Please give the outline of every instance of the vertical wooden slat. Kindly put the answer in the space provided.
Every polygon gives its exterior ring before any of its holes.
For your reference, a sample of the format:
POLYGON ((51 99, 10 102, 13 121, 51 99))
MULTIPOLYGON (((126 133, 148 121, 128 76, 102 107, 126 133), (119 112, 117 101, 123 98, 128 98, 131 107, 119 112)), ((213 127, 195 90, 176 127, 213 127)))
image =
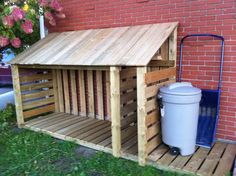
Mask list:
POLYGON ((65 111, 66 113, 70 113, 70 102, 69 91, 69 87, 68 82, 69 84, 68 79, 68 70, 63 70, 63 83, 64 93, 65 107, 65 111))
POLYGON ((58 96, 59 110, 61 112, 65 112, 64 107, 64 100, 63 91, 62 76, 61 70, 57 70, 57 75, 56 73, 57 77, 58 91, 58 96))
POLYGON ((55 112, 60 112, 59 108, 59 104, 58 91, 57 76, 57 71, 55 70, 52 71, 53 75, 53 88, 54 94, 55 108, 55 112))
POLYGON ((86 116, 86 107, 85 92, 85 85, 84 76, 84 72, 83 70, 79 70, 78 72, 79 76, 78 74, 79 78, 79 87, 80 95, 79 99, 80 103, 80 116, 86 116))
POLYGON ((147 72, 147 68, 145 67, 138 67, 137 70, 137 102, 138 110, 137 108, 138 127, 138 152, 139 164, 141 165, 145 165, 147 156, 147 133, 146 135, 147 127, 145 121, 146 115, 147 115, 145 106, 147 99, 146 101, 145 90, 146 86, 145 81, 145 75, 147 72))
POLYGON ((163 60, 169 60, 169 45, 168 47, 169 43, 168 38, 163 44, 161 47, 161 56, 163 60))
POLYGON ((111 118, 111 112, 110 101, 111 103, 110 98, 111 98, 110 94, 111 96, 110 91, 110 75, 109 71, 107 71, 105 72, 106 76, 105 74, 106 80, 106 104, 107 116, 106 120, 110 120, 111 118))
POLYGON ((111 108, 111 112, 112 130, 112 143, 113 155, 116 157, 120 157, 121 143, 121 123, 120 100, 120 74, 119 67, 111 67, 110 70, 110 84, 111 108))
POLYGON ((88 98, 89 102, 88 109, 89 113, 88 111, 88 116, 92 118, 95 118, 95 113, 94 98, 94 94, 93 79, 93 71, 89 70, 87 71, 88 85, 88 98))
POLYGON ((174 31, 172 33, 169 38, 169 60, 174 60, 175 62, 174 68, 175 66, 176 68, 177 53, 177 26, 174 31))
POLYGON ((71 92, 72 98, 72 114, 77 115, 78 115, 78 107, 77 94, 76 81, 75 70, 70 70, 70 76, 71 86, 71 90, 72 94, 71 92))
POLYGON ((96 75, 97 91, 97 101, 98 113, 97 117, 98 119, 102 119, 103 121, 104 117, 104 113, 103 98, 103 88, 102 75, 102 71, 96 71, 96 75))
POLYGON ((15 105, 16 109, 17 121, 18 127, 22 127, 20 126, 24 124, 24 121, 23 111, 22 102, 21 93, 20 80, 19 69, 17 65, 13 65, 11 66, 13 81, 14 94, 15 100, 15 105))

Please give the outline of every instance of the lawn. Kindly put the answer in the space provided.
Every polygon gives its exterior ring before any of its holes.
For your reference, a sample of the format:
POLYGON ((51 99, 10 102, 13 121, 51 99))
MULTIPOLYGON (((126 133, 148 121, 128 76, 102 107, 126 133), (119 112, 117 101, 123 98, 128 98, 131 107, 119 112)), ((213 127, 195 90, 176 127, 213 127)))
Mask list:
POLYGON ((137 163, 127 160, 114 158, 112 155, 101 152, 97 152, 93 150, 87 149, 71 142, 61 141, 46 135, 22 129, 16 127, 13 118, 14 114, 9 109, 6 113, 0 112, 0 119, 5 119, 1 121, 0 132, 0 176, 24 175, 37 176, 35 175, 51 176, 55 175, 100 176, 144 176, 164 176, 177 175, 179 174, 168 172, 164 172, 152 167, 140 167, 137 163))

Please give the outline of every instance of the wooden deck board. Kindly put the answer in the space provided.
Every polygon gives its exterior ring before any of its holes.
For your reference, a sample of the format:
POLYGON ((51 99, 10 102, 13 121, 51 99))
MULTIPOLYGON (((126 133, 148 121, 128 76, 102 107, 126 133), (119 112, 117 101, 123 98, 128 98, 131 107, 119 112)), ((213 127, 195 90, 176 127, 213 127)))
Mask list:
MULTIPOLYGON (((85 117, 80 117, 76 115, 71 115, 64 113, 56 113, 45 116, 41 116, 26 122, 23 127, 36 131, 42 132, 63 140, 73 141, 79 144, 98 150, 112 153, 111 126, 111 122, 85 117)), ((232 167, 235 158, 236 150, 236 145, 217 142, 212 148, 211 150, 206 148, 198 147, 193 155, 189 156, 174 156, 170 155, 168 146, 161 144, 157 147, 148 156, 149 163, 160 169, 175 171, 183 173, 190 173, 205 176, 222 176, 229 172, 232 167)), ((137 126, 129 126, 121 130, 121 134, 122 148, 121 157, 137 161, 138 157, 137 130, 137 126)))

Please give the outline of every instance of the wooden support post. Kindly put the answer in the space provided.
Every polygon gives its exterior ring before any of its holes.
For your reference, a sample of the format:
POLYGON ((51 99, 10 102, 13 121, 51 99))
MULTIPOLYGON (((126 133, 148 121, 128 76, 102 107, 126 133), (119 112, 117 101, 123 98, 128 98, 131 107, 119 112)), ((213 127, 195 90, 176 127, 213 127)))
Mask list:
POLYGON ((119 67, 111 67, 110 70, 110 84, 111 108, 111 112, 112 130, 112 143, 113 155, 116 157, 120 157, 121 143, 121 115, 120 108, 121 110, 120 103, 120 72, 119 67))
POLYGON ((79 70, 78 72, 79 76, 78 74, 79 78, 79 90, 80 94, 79 92, 80 98, 79 96, 80 107, 80 111, 79 115, 84 117, 85 115, 86 117, 86 107, 85 92, 85 83, 84 76, 84 72, 83 70, 79 70))
POLYGON ((72 112, 74 115, 78 115, 78 107, 77 94, 76 81, 75 70, 70 70, 70 77, 71 85, 72 101, 72 112))
POLYGON ((87 71, 88 85, 88 96, 89 102, 88 109, 89 113, 88 111, 88 116, 92 118, 95 118, 95 113, 94 98, 94 89, 93 85, 94 87, 93 82, 93 71, 89 70, 87 71))
POLYGON ((172 33, 169 38, 169 60, 174 60, 175 62, 174 68, 175 66, 176 68, 177 54, 177 26, 174 31, 172 33))
POLYGON ((24 124, 23 108, 22 105, 21 88, 20 85, 20 80, 19 69, 17 65, 13 65, 11 66, 13 81, 14 92, 15 100, 15 105, 16 109, 17 121, 18 127, 22 127, 20 126, 24 124))
POLYGON ((58 96, 59 110, 61 112, 65 112, 64 107, 64 102, 63 91, 62 76, 61 70, 56 70, 57 72, 57 77, 58 91, 58 96))
POLYGON ((111 98, 110 94, 111 96, 110 91, 110 72, 108 71, 105 72, 106 82, 106 96, 107 94, 106 99, 106 105, 107 115, 106 120, 111 120, 111 114, 110 99, 111 98))
POLYGON ((103 99, 103 88, 102 75, 102 71, 96 71, 96 75, 97 91, 97 101, 98 113, 97 118, 100 119, 104 120, 104 114, 103 99))
POLYGON ((65 112, 67 113, 71 113, 70 110, 70 104, 69 89, 68 74, 68 70, 64 70, 62 71, 63 73, 63 84, 64 92, 65 108, 65 112))
POLYGON ((58 91, 57 76, 57 71, 55 70, 52 71, 53 75, 53 90, 54 94, 55 108, 55 112, 60 112, 59 107, 58 91))
POLYGON ((145 75, 147 72, 147 67, 138 67, 137 70, 137 102, 138 110, 137 108, 138 127, 138 152, 139 164, 141 165, 145 165, 147 156, 147 136, 146 131, 147 133, 147 127, 145 121, 146 115, 147 115, 145 106, 147 99, 146 101, 145 90, 146 86, 145 81, 145 75))

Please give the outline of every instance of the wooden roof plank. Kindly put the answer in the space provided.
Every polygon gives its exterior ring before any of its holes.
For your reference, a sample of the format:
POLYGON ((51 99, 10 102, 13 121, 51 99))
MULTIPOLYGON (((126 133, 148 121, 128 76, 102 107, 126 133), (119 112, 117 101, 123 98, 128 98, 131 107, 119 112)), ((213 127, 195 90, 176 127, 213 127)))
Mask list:
POLYGON ((49 65, 58 65, 65 66, 63 65, 90 66, 144 66, 148 64, 154 55, 165 41, 171 34, 178 24, 177 22, 170 23, 152 24, 128 27, 122 27, 99 29, 93 29, 69 32, 65 32, 53 34, 49 34, 45 39, 41 40, 24 52, 11 61, 10 64, 29 65, 40 65, 44 66, 49 65))

